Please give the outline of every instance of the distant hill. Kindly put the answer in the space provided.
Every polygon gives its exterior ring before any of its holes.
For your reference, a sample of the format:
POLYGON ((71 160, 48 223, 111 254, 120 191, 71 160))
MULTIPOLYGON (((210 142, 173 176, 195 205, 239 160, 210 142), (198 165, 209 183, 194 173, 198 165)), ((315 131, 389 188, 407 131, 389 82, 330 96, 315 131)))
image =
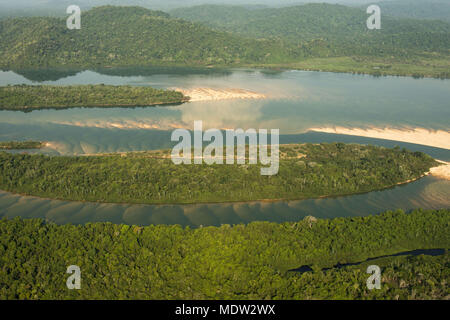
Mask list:
POLYGON ((81 30, 68 30, 65 18, 42 17, 11 18, 0 21, 0 69, 28 70, 36 68, 95 69, 112 67, 177 66, 201 67, 208 66, 265 66, 366 73, 445 77, 449 77, 448 66, 450 51, 450 24, 442 21, 429 21, 383 17, 381 30, 368 30, 366 26, 367 15, 364 10, 339 5, 311 4, 282 8, 267 8, 206 5, 171 11, 170 14, 138 7, 123 7, 105 6, 82 11, 81 30), (328 61, 316 60, 302 64, 306 59, 332 59, 328 61), (351 60, 336 60, 335 57, 350 57, 351 60))
POLYGON ((171 17, 162 11, 154 11, 138 7, 121 7, 105 6, 92 9, 82 14, 81 30, 68 30, 65 19, 47 17, 43 18, 39 17, 8 19, 0 21, 0 66, 30 67, 77 66, 159 65, 194 65, 251 63, 273 63, 298 58, 302 50, 283 47, 283 42, 264 41, 242 38, 226 32, 212 30, 202 25, 171 17))
POLYGON ((396 0, 392 1, 382 1, 376 4, 380 6, 382 13, 391 16, 408 18, 427 19, 438 19, 450 22, 450 1, 438 0, 396 0))
POLYGON ((427 21, 395 18, 382 16, 382 30, 376 31, 368 30, 366 26, 367 13, 360 8, 329 4, 307 4, 297 6, 277 8, 266 8, 251 10, 237 6, 228 6, 206 5, 175 9, 169 14, 188 20, 202 23, 218 30, 226 30, 243 36, 257 38, 282 38, 294 42, 309 41, 315 39, 323 39, 341 47, 349 52, 371 52, 370 47, 376 47, 388 51, 394 49, 399 49, 437 51, 447 51, 450 47, 450 24, 438 21, 427 21))

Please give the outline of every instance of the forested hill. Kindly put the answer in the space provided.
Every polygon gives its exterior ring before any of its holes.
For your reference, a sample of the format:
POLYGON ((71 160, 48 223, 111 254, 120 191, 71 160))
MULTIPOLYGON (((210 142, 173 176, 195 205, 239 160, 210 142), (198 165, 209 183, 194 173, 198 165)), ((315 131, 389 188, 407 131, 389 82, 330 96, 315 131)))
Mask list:
POLYGON ((130 66, 270 66, 317 70, 406 75, 430 76, 448 78, 450 47, 450 22, 390 18, 382 16, 382 30, 368 30, 366 26, 367 14, 359 8, 325 4, 310 4, 285 8, 257 8, 214 6, 200 6, 172 11, 170 15, 166 12, 149 10, 139 7, 120 7, 108 6, 98 7, 82 13, 80 30, 68 30, 65 18, 35 17, 0 20, 0 69, 62 68, 86 68, 95 69, 105 67, 130 66), (334 57, 351 57, 350 61, 335 61, 334 57), (323 58, 331 60, 304 62, 313 58, 323 58))
POLYGON ((170 14, 187 20, 199 22, 219 30, 226 30, 234 33, 257 38, 283 38, 294 42, 309 41, 317 39, 322 39, 332 42, 335 53, 370 53, 370 47, 375 48, 375 52, 380 55, 387 50, 429 51, 447 52, 450 48, 450 24, 442 21, 433 21, 392 18, 382 12, 382 30, 368 30, 366 24, 369 15, 363 9, 331 4, 307 4, 297 6, 278 8, 246 9, 245 7, 233 6, 205 5, 172 10, 170 14))
POLYGON ((103 6, 82 13, 80 30, 69 30, 66 26, 66 20, 61 18, 41 17, 17 18, 0 21, 0 67, 31 67, 76 66, 84 67, 165 64, 194 65, 252 63, 273 63, 290 60, 299 55, 282 46, 281 42, 249 40, 224 32, 214 31, 202 25, 171 17, 167 14, 160 11, 154 11, 138 7, 123 7, 103 6))

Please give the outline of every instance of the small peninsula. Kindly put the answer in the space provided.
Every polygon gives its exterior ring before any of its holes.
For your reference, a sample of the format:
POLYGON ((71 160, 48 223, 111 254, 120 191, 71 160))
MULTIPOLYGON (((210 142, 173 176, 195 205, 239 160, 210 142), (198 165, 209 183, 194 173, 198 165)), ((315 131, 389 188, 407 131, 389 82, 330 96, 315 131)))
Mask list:
POLYGON ((0 87, 0 110, 27 111, 43 109, 62 109, 74 107, 126 107, 149 106, 171 104, 179 104, 189 100, 180 92, 168 90, 156 89, 149 87, 117 86, 98 84, 100 85, 82 85, 64 86, 42 85, 17 85, 0 87))

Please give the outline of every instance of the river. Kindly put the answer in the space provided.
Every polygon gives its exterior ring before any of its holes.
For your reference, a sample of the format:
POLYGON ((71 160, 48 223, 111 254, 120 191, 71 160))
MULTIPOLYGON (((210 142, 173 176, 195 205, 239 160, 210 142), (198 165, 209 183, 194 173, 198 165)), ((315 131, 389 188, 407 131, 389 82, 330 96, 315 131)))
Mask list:
MULTIPOLYGON (((450 161, 450 150, 402 142, 316 132, 309 132, 310 128, 339 126, 362 128, 372 127, 415 128, 449 131, 450 107, 450 80, 416 79, 401 77, 376 77, 361 75, 295 71, 274 72, 242 69, 228 70, 216 70, 157 68, 139 69, 108 69, 93 71, 42 72, 28 71, 0 71, 0 85, 19 84, 49 84, 58 85, 81 84, 100 84, 150 86, 158 88, 191 88, 244 89, 265 94, 269 98, 261 100, 198 101, 175 106, 128 108, 79 108, 60 110, 41 110, 29 112, 0 111, 0 141, 30 139, 50 141, 53 147, 37 151, 57 155, 89 154, 171 148, 170 134, 174 127, 192 129, 194 120, 203 120, 204 128, 280 129, 280 143, 307 142, 332 142, 336 141, 374 144, 390 147, 397 145, 416 151, 423 151, 438 159, 450 161)), ((97 221, 143 225, 164 223, 197 226, 243 223, 254 221, 296 221, 307 215, 323 218, 375 214, 385 210, 400 208, 407 210, 418 207, 429 209, 446 208, 450 206, 450 182, 432 177, 426 177, 416 182, 390 189, 345 197, 294 201, 185 205, 163 205, 157 206, 86 203, 41 199, 0 192, 0 216, 41 217, 57 223, 83 223, 97 221)))

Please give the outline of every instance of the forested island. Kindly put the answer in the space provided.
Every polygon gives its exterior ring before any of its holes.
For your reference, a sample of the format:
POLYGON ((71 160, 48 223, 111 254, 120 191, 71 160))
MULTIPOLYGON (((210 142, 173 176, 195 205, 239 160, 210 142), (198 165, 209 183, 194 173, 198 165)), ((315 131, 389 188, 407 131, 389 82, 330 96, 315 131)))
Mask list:
POLYGON ((56 68, 93 69, 105 67, 165 66, 216 67, 233 67, 240 66, 300 69, 343 72, 366 73, 377 75, 403 75, 421 77, 450 78, 450 23, 445 21, 404 19, 383 16, 382 30, 368 30, 366 26, 367 15, 365 10, 340 5, 324 4, 307 4, 289 7, 251 9, 241 6, 219 6, 207 5, 176 9, 169 13, 136 7, 122 7, 106 6, 94 8, 82 14, 83 26, 80 30, 68 30, 64 18, 38 17, 16 18, 0 20, 0 68, 5 70, 45 68, 56 68))
POLYGON ((247 225, 226 225, 194 229, 163 225, 142 227, 107 223, 91 223, 84 225, 58 225, 38 219, 24 220, 20 218, 0 220, 0 299, 391 299, 448 299, 448 286, 450 257, 448 251, 439 256, 403 256, 382 258, 358 265, 339 268, 332 268, 338 264, 363 262, 368 259, 418 249, 449 248, 450 209, 435 211, 416 210, 410 213, 398 211, 363 217, 336 218, 331 220, 308 217, 301 221, 284 223, 254 222, 247 225), (67 268, 72 264, 81 268, 81 290, 67 290, 67 268), (368 290, 366 268, 374 264, 381 267, 381 289, 368 290), (312 272, 301 273, 289 271, 304 265, 311 266, 312 272))
POLYGON ((32 149, 40 149, 46 146, 44 142, 36 141, 0 141, 0 150, 11 150, 32 149))
POLYGON ((104 85, 84 85, 62 86, 38 85, 17 85, 0 87, 0 110, 8 110, 27 111, 39 109, 49 109, 47 108, 60 109, 74 107, 121 107, 147 106, 182 103, 189 100, 181 93, 176 91, 156 89, 149 87, 117 86, 104 85))
POLYGON ((416 179, 422 176, 438 163, 426 154, 419 152, 410 152, 401 148, 389 149, 380 147, 338 143, 324 143, 320 144, 297 144, 280 146, 279 174, 272 176, 262 176, 259 171, 263 165, 235 165, 175 165, 170 158, 170 150, 86 156, 53 156, 0 153, 0 189, 11 192, 50 198, 70 200, 121 203, 191 203, 313 198, 361 193, 390 187, 416 179))

